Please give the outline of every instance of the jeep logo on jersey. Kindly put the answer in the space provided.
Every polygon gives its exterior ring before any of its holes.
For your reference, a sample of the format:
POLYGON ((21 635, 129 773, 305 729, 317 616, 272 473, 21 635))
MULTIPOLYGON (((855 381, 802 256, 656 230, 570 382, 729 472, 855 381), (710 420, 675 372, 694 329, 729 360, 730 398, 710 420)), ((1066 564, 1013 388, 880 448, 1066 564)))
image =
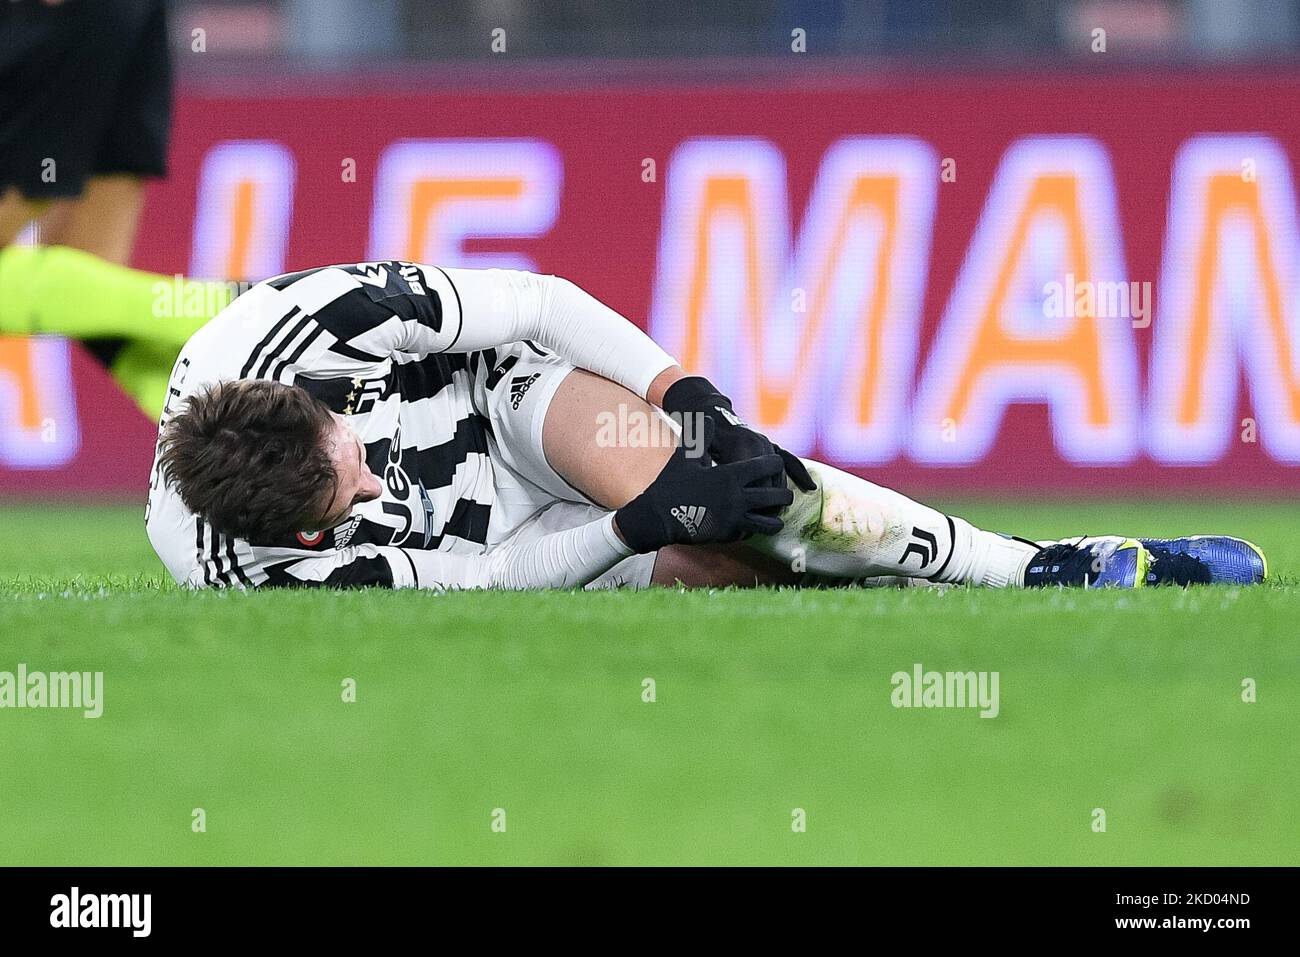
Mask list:
MULTIPOLYGON (((396 517, 401 524, 395 529, 389 545, 403 545, 412 534, 414 523, 414 512, 408 503, 413 486, 402 465, 401 429, 399 424, 390 448, 383 479, 385 491, 391 499, 382 501, 382 509, 385 514, 396 517)), ((423 521, 422 531, 423 535, 422 547, 426 548, 432 543, 434 510, 431 498, 421 479, 415 486, 418 490, 423 521)))
POLYGON ((391 443, 383 477, 384 489, 391 500, 382 501, 382 509, 385 514, 397 516, 402 523, 391 538, 390 544, 401 544, 410 533, 413 522, 413 515, 406 503, 411 491, 411 483, 401 464, 402 457, 401 428, 399 424, 391 443))

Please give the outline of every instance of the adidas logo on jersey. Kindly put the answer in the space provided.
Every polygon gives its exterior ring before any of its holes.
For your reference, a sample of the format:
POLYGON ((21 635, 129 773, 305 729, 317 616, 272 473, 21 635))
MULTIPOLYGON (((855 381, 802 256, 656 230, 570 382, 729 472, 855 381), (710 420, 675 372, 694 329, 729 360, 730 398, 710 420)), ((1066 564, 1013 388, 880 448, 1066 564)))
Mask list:
POLYGON ((511 379, 510 392, 510 404, 514 410, 518 410, 527 392, 533 383, 540 377, 540 373, 535 373, 530 376, 518 376, 511 379))
POLYGON ((669 511, 685 528, 692 538, 699 534, 699 528, 706 516, 706 508, 702 506, 676 506, 669 511))
POLYGON ((354 515, 343 524, 335 528, 335 540, 334 544, 336 548, 344 548, 349 545, 359 526, 361 521, 361 515, 354 515))

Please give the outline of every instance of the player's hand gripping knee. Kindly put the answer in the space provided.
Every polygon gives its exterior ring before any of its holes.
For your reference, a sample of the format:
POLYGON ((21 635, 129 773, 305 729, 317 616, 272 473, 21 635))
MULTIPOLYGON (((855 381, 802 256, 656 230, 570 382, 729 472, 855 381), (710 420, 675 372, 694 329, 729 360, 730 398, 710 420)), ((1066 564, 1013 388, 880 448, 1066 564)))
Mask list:
MULTIPOLYGON (((715 462, 722 465, 774 454, 782 459, 784 473, 803 491, 812 491, 816 485, 802 462, 794 455, 776 446, 765 436, 747 426, 735 413, 731 401, 706 379, 699 376, 688 376, 673 383, 663 395, 663 410, 682 419, 692 415, 701 415, 712 424, 712 437, 707 443, 707 450, 715 462)), ((779 471, 766 482, 772 486, 784 486, 784 475, 779 471)))
POLYGON ((784 466, 780 455, 771 454, 713 467, 706 457, 687 457, 685 447, 678 447, 658 477, 643 493, 615 512, 615 523, 624 541, 637 552, 648 553, 670 544, 697 544, 733 542, 755 533, 774 534, 782 530, 784 522, 770 513, 792 504, 793 494, 782 480, 776 487, 784 466))

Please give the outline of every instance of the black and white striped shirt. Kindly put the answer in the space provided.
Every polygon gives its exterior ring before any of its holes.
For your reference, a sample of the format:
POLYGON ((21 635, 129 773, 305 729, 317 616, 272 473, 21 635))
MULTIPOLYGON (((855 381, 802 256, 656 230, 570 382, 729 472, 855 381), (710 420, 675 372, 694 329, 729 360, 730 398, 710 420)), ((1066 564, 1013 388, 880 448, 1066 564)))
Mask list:
POLYGON ((643 395, 655 376, 674 361, 622 317, 564 280, 509 270, 467 270, 391 261, 324 267, 277 277, 254 286, 201 329, 183 348, 172 375, 160 430, 191 394, 216 382, 234 379, 268 379, 306 389, 344 417, 365 444, 368 466, 384 483, 382 498, 356 506, 346 520, 332 529, 299 532, 279 542, 250 542, 225 535, 188 511, 155 465, 147 514, 151 542, 176 579, 193 587, 244 587, 270 585, 490 586, 510 570, 480 561, 509 530, 493 526, 494 478, 489 453, 490 424, 481 409, 481 391, 495 364, 495 347, 530 339, 643 395))

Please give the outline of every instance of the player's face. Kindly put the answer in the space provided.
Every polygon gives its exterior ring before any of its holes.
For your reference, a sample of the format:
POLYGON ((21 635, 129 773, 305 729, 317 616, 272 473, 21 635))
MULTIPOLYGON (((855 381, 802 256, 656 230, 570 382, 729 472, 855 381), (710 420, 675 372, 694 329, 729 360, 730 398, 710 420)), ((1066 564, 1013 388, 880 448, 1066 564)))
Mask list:
POLYGON ((327 449, 339 481, 334 498, 329 503, 319 526, 321 529, 333 527, 347 517, 355 505, 379 498, 382 490, 381 480, 366 465, 364 444, 342 416, 333 414, 334 428, 327 440, 327 449))

